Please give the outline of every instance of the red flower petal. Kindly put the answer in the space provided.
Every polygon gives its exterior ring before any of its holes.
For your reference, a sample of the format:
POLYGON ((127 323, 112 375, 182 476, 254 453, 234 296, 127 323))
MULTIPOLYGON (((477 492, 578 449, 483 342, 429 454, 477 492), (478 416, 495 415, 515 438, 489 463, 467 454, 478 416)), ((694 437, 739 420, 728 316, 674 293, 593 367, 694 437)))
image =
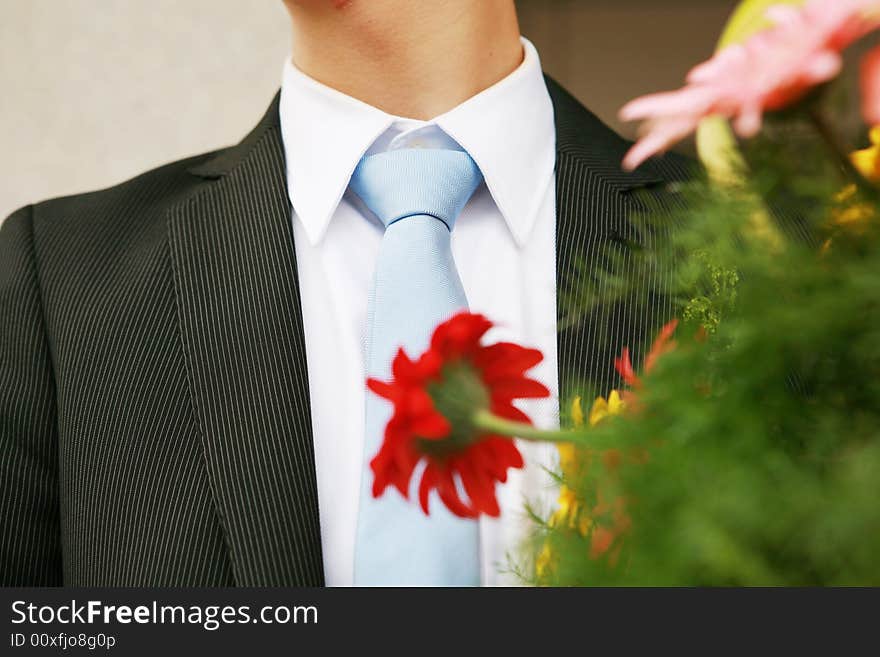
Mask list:
POLYGON ((463 459, 457 459, 456 464, 464 489, 471 501, 471 505, 476 511, 481 512, 493 517, 500 515, 500 508, 495 496, 494 483, 491 476, 475 467, 475 460, 463 459))
POLYGON ((615 358, 614 363, 615 368, 626 383, 633 387, 637 387, 640 382, 633 368, 628 347, 624 347, 621 355, 619 358, 615 358))
POLYGON ((384 382, 374 378, 369 378, 367 381, 367 388, 381 397, 390 400, 394 400, 397 393, 397 388, 392 384, 384 382))
POLYGON ((518 469, 523 467, 524 463, 522 456, 512 439, 505 437, 490 436, 470 450, 468 457, 474 461, 477 467, 490 474, 494 478, 503 483, 507 481, 507 469, 518 469))
POLYGON ((544 355, 537 349, 528 349, 512 343, 498 343, 481 349, 475 356, 474 362, 477 367, 483 371, 483 378, 488 383, 503 377, 521 375, 542 361, 544 355))
POLYGON ((450 511, 457 516, 464 518, 470 518, 477 517, 478 513, 462 501, 460 497, 451 472, 448 468, 437 468, 436 477, 436 489, 441 499, 450 511))
POLYGON ((868 126, 880 125, 880 45, 867 52, 862 59, 860 70, 860 81, 862 98, 861 103, 862 114, 868 126))
POLYGON ((521 378, 507 378, 497 381, 492 388, 492 395, 497 397, 510 399, 519 398, 543 398, 548 397, 550 393, 546 386, 534 380, 520 377, 521 378))
POLYGON ((418 387, 408 387, 399 398, 397 404, 397 409, 407 418, 414 419, 434 412, 434 405, 432 399, 425 389, 418 387))
POLYGON ((675 348, 676 344, 671 338, 678 324, 678 320, 674 319, 663 326, 645 359, 643 370, 647 373, 651 371, 659 357, 675 348))
POLYGON ((419 487, 419 500, 421 508, 426 515, 429 515, 429 498, 430 492, 435 488, 435 468, 430 465, 424 471, 419 487))
POLYGON ((429 349, 420 357, 417 363, 417 367, 420 378, 427 380, 436 377, 440 372, 444 363, 442 356, 438 353, 429 349))
POLYGON ((442 439, 448 436, 451 430, 451 426, 447 419, 438 413, 433 412, 413 420, 410 426, 410 431, 420 438, 434 440, 442 439))
POLYGON ((493 400, 491 412, 500 417, 510 420, 531 424, 531 420, 527 414, 511 404, 509 400, 503 399, 493 400))
POLYGON ((395 381, 402 384, 417 381, 419 378, 420 371, 416 363, 411 360, 404 350, 400 348, 397 353, 392 362, 392 374, 395 381))
POLYGON ((408 488, 415 462, 399 458, 399 450, 395 449, 386 443, 369 465, 374 473, 374 480, 372 488, 373 497, 379 497, 389 485, 394 486, 404 497, 408 497, 408 488))
POLYGON ((467 313, 459 313, 445 323, 439 325, 435 331, 431 341, 431 350, 439 353, 446 359, 461 357, 473 353, 479 346, 479 341, 492 325, 490 321, 482 315, 467 313))

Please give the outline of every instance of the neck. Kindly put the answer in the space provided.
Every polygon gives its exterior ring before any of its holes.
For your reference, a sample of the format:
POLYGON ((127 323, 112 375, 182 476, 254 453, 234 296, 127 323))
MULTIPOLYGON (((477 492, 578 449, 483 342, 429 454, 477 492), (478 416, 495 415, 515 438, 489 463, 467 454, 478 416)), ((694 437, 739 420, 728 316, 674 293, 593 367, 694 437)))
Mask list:
POLYGON ((430 2, 399 0, 285 0, 293 22, 293 62, 304 73, 324 84, 391 114, 412 119, 429 120, 451 109, 505 77, 521 63, 523 55, 513 0, 434 0, 430 2))

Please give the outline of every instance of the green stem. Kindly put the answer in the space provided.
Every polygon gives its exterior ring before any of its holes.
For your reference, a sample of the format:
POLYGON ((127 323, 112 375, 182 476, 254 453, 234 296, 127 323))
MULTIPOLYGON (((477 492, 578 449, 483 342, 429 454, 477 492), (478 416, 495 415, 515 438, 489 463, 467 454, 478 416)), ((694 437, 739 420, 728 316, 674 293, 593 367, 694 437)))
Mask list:
POLYGON ((581 432, 569 430, 540 430, 529 424, 504 419, 496 416, 487 410, 481 410, 474 415, 473 422, 476 427, 495 434, 519 438, 524 440, 536 442, 571 443, 587 447, 594 447, 595 445, 588 441, 581 432))
POLYGON ((807 112, 811 124, 826 146, 858 188, 862 192, 869 198, 875 201, 880 200, 880 190, 867 179, 857 168, 853 163, 847 151, 842 144, 834 130, 820 110, 812 106, 807 112))

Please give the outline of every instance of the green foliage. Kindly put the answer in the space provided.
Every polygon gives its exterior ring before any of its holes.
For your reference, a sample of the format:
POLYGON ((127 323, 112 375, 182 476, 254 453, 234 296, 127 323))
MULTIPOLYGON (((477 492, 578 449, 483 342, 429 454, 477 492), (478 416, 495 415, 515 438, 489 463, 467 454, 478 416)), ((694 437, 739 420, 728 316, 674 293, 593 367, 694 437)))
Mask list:
MULTIPOLYGON (((678 348, 659 359, 625 415, 583 430, 598 447, 615 446, 626 456, 635 447, 647 449, 648 460, 624 458, 617 468, 608 468, 596 452, 566 483, 587 510, 594 509, 599 498, 624 500, 630 526, 602 556, 591 556, 592 528, 614 525, 611 511, 599 510, 585 534, 563 522, 537 523, 528 563, 551 557, 540 573, 521 567, 535 583, 562 585, 880 585, 880 249, 877 216, 855 226, 835 226, 836 196, 847 182, 822 143, 790 119, 749 146, 746 155, 753 168, 747 189, 723 191, 699 179, 682 187, 689 208, 660 250, 642 257, 674 261, 676 274, 672 292, 682 323, 676 335, 678 348), (769 204, 775 209, 772 231, 756 230, 756 213, 769 204)), ((599 297, 577 299, 577 307, 589 307, 644 290, 642 279, 616 274, 616 288, 599 297)), ((643 222, 671 222, 672 217, 650 212, 643 222)), ((866 197, 853 196, 847 203, 876 203, 866 197)))

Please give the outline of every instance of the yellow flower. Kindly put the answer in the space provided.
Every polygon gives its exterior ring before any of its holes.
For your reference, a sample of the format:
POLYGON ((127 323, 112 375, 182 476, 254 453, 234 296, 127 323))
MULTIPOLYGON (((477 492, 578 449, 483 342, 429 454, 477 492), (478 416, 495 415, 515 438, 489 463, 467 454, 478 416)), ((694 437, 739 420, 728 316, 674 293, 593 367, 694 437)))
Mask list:
MULTIPOLYGON (((863 231, 867 224, 876 217, 876 209, 874 205, 859 201, 858 188, 854 183, 843 188, 834 198, 836 206, 832 209, 831 214, 832 223, 837 226, 852 231, 857 234, 863 231)), ((871 129, 869 136, 872 146, 850 153, 850 159, 853 165, 868 181, 880 183, 880 126, 876 126, 871 129)), ((833 242, 830 238, 822 245, 822 253, 827 252, 833 242)))
POLYGON ((553 556, 549 543, 545 543, 542 547, 541 551, 536 559, 535 567, 538 578, 543 578, 548 575, 552 568, 553 556))
POLYGON ((589 420, 590 426, 595 426, 607 417, 621 414, 625 409, 625 404, 617 390, 612 390, 607 401, 603 397, 599 397, 595 400, 591 410, 589 420))
MULTIPOLYGON (((582 448, 575 447, 572 443, 561 443, 557 446, 560 457, 560 467, 564 478, 573 478, 584 466, 589 464, 590 453, 582 448)), ((588 423, 592 428, 607 417, 622 414, 625 409, 625 403, 617 390, 612 390, 607 400, 600 396, 595 399, 589 414, 588 423)), ((572 403, 570 415, 575 428, 583 428, 585 419, 580 396, 576 396, 572 403)))
MULTIPOLYGON (((563 484, 560 488, 560 494, 557 502, 558 506, 548 521, 549 527, 558 527, 565 526, 569 529, 578 531, 581 536, 587 537, 592 521, 590 515, 573 490, 563 484)), ((558 448, 560 459, 560 468, 565 479, 571 479, 589 465, 592 455, 589 451, 567 443, 559 443, 558 448)), ((608 417, 621 414, 625 409, 625 403, 617 390, 612 390, 607 400, 600 396, 595 399, 589 414, 589 426, 595 426, 608 417)), ((545 543, 535 562, 536 572, 539 578, 546 576, 552 568, 554 557, 549 544, 545 543)), ((571 412, 572 422, 576 428, 583 427, 585 419, 580 396, 572 401, 571 412)))
POLYGON ((832 210, 832 217, 835 224, 845 228, 857 228, 872 219, 875 215, 875 210, 872 205, 865 203, 854 202, 857 195, 857 188, 855 184, 848 185, 836 195, 834 199, 838 206, 832 210))
MULTIPOLYGON (((564 475, 567 476, 574 472, 577 466, 578 456, 578 450, 572 443, 559 443, 557 446, 560 458, 560 467, 564 475)), ((573 400, 571 408, 571 416, 573 424, 577 428, 582 427, 584 422, 584 415, 581 406, 581 398, 578 396, 573 400)))
POLYGON ((867 179, 873 182, 880 182, 880 126, 875 126, 870 130, 869 137, 871 144, 868 148, 853 152, 850 156, 851 161, 858 171, 867 179))

